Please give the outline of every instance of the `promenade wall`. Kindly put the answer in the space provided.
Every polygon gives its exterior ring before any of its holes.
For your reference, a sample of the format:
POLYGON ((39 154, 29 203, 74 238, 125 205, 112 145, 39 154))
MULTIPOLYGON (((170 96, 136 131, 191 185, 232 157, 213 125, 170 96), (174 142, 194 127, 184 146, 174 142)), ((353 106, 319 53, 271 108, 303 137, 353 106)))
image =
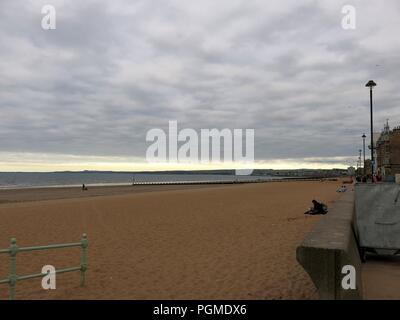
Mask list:
POLYGON ((358 233, 356 228, 354 207, 355 197, 353 191, 346 191, 339 199, 329 210, 328 214, 322 217, 298 248, 296 253, 298 261, 308 273, 316 287, 319 293, 320 299, 333 300, 362 299, 361 262, 357 243, 358 233), (356 277, 356 289, 344 289, 342 285, 343 278, 347 273, 342 273, 344 266, 354 266, 356 277))

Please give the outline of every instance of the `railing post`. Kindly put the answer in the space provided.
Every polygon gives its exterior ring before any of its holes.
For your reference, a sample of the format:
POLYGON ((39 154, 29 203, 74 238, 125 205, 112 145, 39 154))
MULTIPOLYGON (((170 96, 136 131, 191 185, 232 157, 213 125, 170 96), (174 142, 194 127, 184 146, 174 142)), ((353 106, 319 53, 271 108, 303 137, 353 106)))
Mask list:
POLYGON ((80 267, 81 267, 80 274, 80 285, 83 286, 85 285, 85 273, 87 269, 87 250, 88 244, 87 235, 85 232, 82 236, 81 243, 81 248, 80 267))
POLYGON ((18 252, 17 240, 13 237, 10 242, 9 252, 10 258, 10 264, 9 285, 9 300, 14 300, 15 298, 15 289, 17 281, 16 266, 16 256, 18 252))

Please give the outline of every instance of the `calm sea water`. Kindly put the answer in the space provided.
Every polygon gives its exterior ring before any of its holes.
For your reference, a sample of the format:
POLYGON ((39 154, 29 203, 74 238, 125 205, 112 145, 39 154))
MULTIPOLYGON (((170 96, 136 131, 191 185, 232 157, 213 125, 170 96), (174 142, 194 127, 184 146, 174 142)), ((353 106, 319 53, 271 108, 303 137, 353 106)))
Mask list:
POLYGON ((130 185, 134 181, 138 183, 143 182, 186 182, 225 181, 229 182, 233 181, 254 180, 270 180, 277 177, 261 176, 242 176, 215 174, 174 174, 130 173, 108 172, 62 172, 40 173, 10 173, 0 172, 0 189, 40 187, 74 186, 89 185, 130 185))

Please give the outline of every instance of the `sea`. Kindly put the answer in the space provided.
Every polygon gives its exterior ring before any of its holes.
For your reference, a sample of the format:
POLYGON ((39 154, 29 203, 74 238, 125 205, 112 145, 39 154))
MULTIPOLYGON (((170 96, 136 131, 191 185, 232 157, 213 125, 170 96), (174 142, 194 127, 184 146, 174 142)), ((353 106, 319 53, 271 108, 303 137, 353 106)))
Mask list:
POLYGON ((240 176, 232 174, 216 174, 182 173, 143 173, 121 172, 100 172, 85 171, 81 172, 0 172, 0 189, 14 189, 29 188, 52 187, 69 187, 86 185, 87 186, 127 185, 138 184, 152 184, 175 183, 220 183, 224 182, 228 183, 249 181, 250 182, 275 180, 281 178, 270 176, 240 176))

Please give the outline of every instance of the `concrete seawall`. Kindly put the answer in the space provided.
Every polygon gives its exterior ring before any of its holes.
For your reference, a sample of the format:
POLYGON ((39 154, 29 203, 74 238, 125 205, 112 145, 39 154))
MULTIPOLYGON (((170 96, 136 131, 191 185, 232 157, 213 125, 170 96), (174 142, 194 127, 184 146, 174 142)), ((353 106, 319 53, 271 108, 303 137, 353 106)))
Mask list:
POLYGON ((297 249, 297 260, 309 274, 319 293, 320 299, 362 299, 361 263, 357 243, 357 231, 355 227, 354 192, 348 191, 342 195, 336 203, 329 210, 328 214, 322 218, 314 227, 303 242, 297 249), (346 274, 342 274, 342 268, 347 265, 354 266, 356 273, 356 289, 349 289, 345 290, 342 286, 342 279, 346 274))

